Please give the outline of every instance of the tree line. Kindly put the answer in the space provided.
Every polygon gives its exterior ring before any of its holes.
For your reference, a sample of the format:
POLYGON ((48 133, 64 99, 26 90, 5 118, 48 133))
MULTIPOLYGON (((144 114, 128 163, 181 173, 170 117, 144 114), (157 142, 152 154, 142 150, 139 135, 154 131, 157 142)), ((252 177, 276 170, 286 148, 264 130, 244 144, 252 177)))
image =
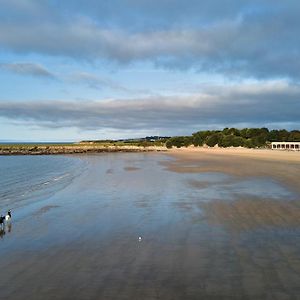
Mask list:
POLYGON ((222 130, 213 130, 199 131, 192 134, 192 136, 178 136, 172 137, 166 141, 166 147, 170 148, 173 146, 180 148, 181 147, 186 147, 192 145, 197 146, 201 146, 206 145, 212 147, 217 145, 221 147, 231 147, 229 146, 239 147, 240 146, 249 148, 266 147, 272 142, 293 142, 300 141, 300 131, 298 130, 288 131, 284 129, 280 130, 270 130, 267 128, 246 128, 242 129, 230 128, 225 128, 222 130))

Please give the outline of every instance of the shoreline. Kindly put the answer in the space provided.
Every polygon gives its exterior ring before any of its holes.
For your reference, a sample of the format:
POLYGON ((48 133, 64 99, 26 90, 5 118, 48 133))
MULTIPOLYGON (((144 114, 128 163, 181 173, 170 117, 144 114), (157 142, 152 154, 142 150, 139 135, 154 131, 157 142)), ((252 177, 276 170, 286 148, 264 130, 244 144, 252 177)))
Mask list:
POLYGON ((179 155, 188 158, 196 157, 200 155, 208 155, 206 154, 217 156, 233 156, 266 160, 274 160, 296 162, 300 162, 300 151, 286 151, 267 149, 254 149, 238 147, 220 148, 210 147, 212 148, 198 147, 189 146, 191 147, 173 148, 169 149, 164 146, 131 146, 93 145, 84 145, 78 144, 62 145, 58 145, 36 144, 38 145, 22 144, 10 145, 0 144, 0 156, 19 155, 52 155, 75 154, 87 154, 123 152, 133 153, 144 152, 164 152, 173 155, 179 155))

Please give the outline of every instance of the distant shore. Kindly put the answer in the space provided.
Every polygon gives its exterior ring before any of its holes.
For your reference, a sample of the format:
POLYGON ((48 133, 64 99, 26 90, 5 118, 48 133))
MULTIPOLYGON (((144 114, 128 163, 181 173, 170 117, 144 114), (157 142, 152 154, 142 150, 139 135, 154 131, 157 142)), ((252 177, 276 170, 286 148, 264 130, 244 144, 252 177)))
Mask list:
POLYGON ((98 153, 109 152, 143 152, 164 151, 168 150, 164 147, 152 146, 147 147, 137 146, 117 146, 95 145, 72 144, 66 145, 53 145, 41 144, 33 145, 29 144, 11 145, 0 145, 0 155, 47 155, 70 154, 98 153))
POLYGON ((124 145, 82 144, 77 144, 0 144, 0 155, 48 155, 71 154, 80 154, 89 153, 91 154, 107 152, 109 153, 114 152, 167 152, 171 154, 181 154, 187 157, 195 157, 204 154, 239 156, 243 157, 267 160, 278 160, 300 162, 300 151, 283 151, 267 149, 252 149, 240 147, 230 147, 226 148, 216 147, 192 147, 194 146, 177 148, 174 147, 170 149, 164 146, 146 146, 124 145))

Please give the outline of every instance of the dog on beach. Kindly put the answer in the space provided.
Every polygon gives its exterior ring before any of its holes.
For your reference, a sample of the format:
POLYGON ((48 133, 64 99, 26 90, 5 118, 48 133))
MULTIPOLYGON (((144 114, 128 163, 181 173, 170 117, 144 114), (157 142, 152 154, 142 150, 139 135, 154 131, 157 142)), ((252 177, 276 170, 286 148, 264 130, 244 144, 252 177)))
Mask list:
POLYGON ((9 209, 5 217, 5 221, 10 221, 12 217, 11 213, 11 209, 10 211, 9 209))
POLYGON ((0 238, 3 238, 6 233, 7 232, 11 232, 11 227, 12 225, 10 221, 12 217, 11 211, 10 209, 4 217, 1 213, 0 218, 0 238))

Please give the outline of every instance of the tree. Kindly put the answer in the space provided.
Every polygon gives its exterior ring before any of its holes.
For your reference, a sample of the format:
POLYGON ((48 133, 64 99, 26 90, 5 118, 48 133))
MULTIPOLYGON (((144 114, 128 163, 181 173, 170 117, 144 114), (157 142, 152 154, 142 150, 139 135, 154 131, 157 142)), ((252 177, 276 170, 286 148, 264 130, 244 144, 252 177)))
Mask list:
POLYGON ((192 136, 194 146, 202 146, 204 142, 204 140, 201 136, 197 134, 193 134, 193 138, 192 136))
POLYGON ((235 147, 244 146, 244 140, 243 138, 239 136, 236 136, 234 137, 232 142, 234 143, 231 145, 235 147))
POLYGON ((278 130, 271 130, 268 135, 268 141, 272 142, 279 141, 279 134, 278 130))
POLYGON ((180 147, 186 146, 186 147, 192 144, 192 137, 186 136, 176 136, 178 137, 173 137, 169 139, 166 143, 166 147, 168 148, 172 148, 170 147, 174 146, 178 148, 182 148, 180 147))
POLYGON ((281 142, 287 141, 289 136, 289 132, 287 130, 283 129, 284 130, 280 130, 279 129, 278 134, 279 141, 283 141, 281 142))
POLYGON ((171 140, 169 139, 168 141, 167 139, 166 146, 168 149, 172 148, 173 145, 171 140))
POLYGON ((299 141, 300 143, 300 131, 298 130, 293 130, 295 131, 291 131, 288 137, 288 141, 294 142, 299 141))
POLYGON ((252 140, 250 139, 245 139, 244 142, 244 146, 248 148, 255 148, 255 145, 254 145, 252 140))
POLYGON ((196 146, 202 146, 204 143, 207 137, 211 135, 213 133, 210 131, 200 131, 193 134, 193 144, 196 146))
POLYGON ((228 128, 228 134, 238 136, 240 136, 240 131, 238 129, 234 128, 230 128, 229 130, 228 128))
POLYGON ((214 133, 214 134, 209 136, 206 140, 206 144, 211 147, 212 147, 219 143, 221 140, 223 136, 222 134, 218 133, 214 133))
POLYGON ((269 131, 268 128, 246 128, 242 129, 230 128, 225 128, 221 131, 217 130, 213 130, 199 131, 192 134, 192 136, 181 136, 173 137, 166 141, 166 146, 169 148, 175 146, 179 148, 184 146, 186 147, 192 144, 196 146, 202 146, 205 142, 208 146, 212 147, 217 144, 222 147, 226 147, 233 146, 235 147, 242 146, 250 148, 257 147, 263 147, 267 146, 270 141, 300 141, 300 130, 294 130, 290 132, 286 130, 273 130, 269 131))
POLYGON ((184 139, 184 146, 187 147, 193 144, 193 138, 189 136, 185 136, 184 139))
POLYGON ((229 147, 233 145, 233 141, 234 137, 233 135, 225 135, 227 136, 223 136, 223 137, 219 143, 219 146, 224 147, 229 147))
POLYGON ((243 128, 245 129, 240 130, 240 134, 243 138, 247 138, 247 132, 248 128, 243 128))

